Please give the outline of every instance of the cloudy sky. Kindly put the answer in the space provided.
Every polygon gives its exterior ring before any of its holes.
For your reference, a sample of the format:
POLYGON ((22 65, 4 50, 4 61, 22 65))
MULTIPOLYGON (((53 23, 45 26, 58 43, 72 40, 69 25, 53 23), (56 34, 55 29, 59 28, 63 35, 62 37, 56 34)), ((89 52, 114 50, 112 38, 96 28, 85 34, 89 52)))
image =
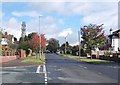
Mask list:
POLYGON ((77 44, 78 40, 77 33, 78 35, 78 30, 85 25, 94 24, 101 25, 99 24, 104 24, 105 35, 109 34, 109 29, 112 28, 114 30, 118 29, 118 0, 83 0, 79 0, 75 2, 75 0, 67 1, 69 0, 59 0, 56 2, 55 0, 49 1, 42 1, 36 0, 38 2, 34 2, 36 1, 34 0, 29 0, 29 2, 26 0, 20 0, 19 2, 16 0, 4 0, 0 6, 1 10, 0 13, 0 17, 2 20, 2 24, 0 24, 4 30, 12 34, 19 39, 19 38, 21 35, 21 25, 22 21, 25 21, 27 26, 26 29, 26 34, 28 34, 32 32, 39 32, 39 16, 41 16, 40 19, 40 25, 41 33, 44 33, 47 39, 51 38, 55 38, 58 39, 61 44, 65 41, 65 36, 67 36, 67 42, 68 40, 71 45, 77 44))

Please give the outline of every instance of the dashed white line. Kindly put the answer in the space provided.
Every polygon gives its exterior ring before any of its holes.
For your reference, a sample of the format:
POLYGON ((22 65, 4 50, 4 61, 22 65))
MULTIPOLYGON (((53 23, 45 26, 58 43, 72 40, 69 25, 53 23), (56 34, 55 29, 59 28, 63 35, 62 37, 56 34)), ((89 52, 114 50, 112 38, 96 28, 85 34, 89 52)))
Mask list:
POLYGON ((83 67, 86 69, 87 69, 87 67, 83 67))
POLYGON ((47 74, 46 67, 47 66, 43 65, 43 70, 45 77, 44 76, 45 80, 45 85, 47 85, 47 74))
POLYGON ((48 79, 47 75, 46 66, 44 65, 41 66, 40 64, 37 68, 36 73, 44 73, 44 79, 45 85, 47 85, 47 79, 48 79), (40 72, 41 70, 42 69, 42 72, 40 72), (43 69, 41 68, 43 67, 43 69))

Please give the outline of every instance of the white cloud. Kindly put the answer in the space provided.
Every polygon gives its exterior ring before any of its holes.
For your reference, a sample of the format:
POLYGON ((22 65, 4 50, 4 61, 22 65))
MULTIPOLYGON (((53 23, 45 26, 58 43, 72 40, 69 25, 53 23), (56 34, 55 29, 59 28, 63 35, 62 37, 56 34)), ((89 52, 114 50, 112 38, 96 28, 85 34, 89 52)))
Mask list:
MULTIPOLYGON (((51 38, 54 37, 52 38, 57 38, 58 37, 58 33, 62 30, 59 28, 58 29, 57 23, 58 21, 54 18, 51 16, 43 16, 45 17, 41 17, 40 20, 40 33, 44 33, 47 39, 51 38)), ((31 21, 27 22, 26 21, 27 27, 26 28, 28 33, 34 32, 38 32, 39 34, 39 22, 38 18, 33 19, 31 21)))
POLYGON ((50 11, 59 13, 63 12, 65 4, 64 6, 65 3, 63 2, 41 2, 35 3, 37 2, 31 2, 33 3, 29 3, 28 6, 29 7, 33 10, 36 10, 42 12, 52 12, 50 11), (58 11, 58 9, 59 9, 59 10, 58 11))
POLYGON ((0 0, 3 2, 66 2, 64 1, 69 2, 118 2, 120 0, 0 0))
POLYGON ((106 32, 106 34, 109 34, 109 30, 110 28, 117 29, 118 29, 118 15, 117 4, 111 3, 107 4, 106 2, 107 5, 104 4, 97 6, 96 10, 93 10, 96 12, 91 12, 87 15, 82 18, 80 22, 81 23, 83 24, 81 25, 95 24, 104 24, 104 28, 106 29, 104 29, 106 32), (104 9, 99 7, 102 6, 106 8, 104 9))
POLYGON ((77 45, 78 39, 78 34, 75 30, 72 34, 65 36, 60 36, 57 38, 59 41, 60 45, 64 43, 65 43, 65 38, 66 36, 66 41, 68 41, 70 45, 77 45))
POLYGON ((40 14, 35 11, 28 11, 26 12, 12 12, 12 15, 19 17, 27 16, 32 17, 38 17, 39 15, 40 14))
POLYGON ((72 34, 73 32, 72 33, 72 28, 68 28, 66 29, 65 29, 61 32, 60 32, 58 36, 61 37, 65 37, 72 34))
POLYGON ((9 22, 3 23, 4 27, 2 27, 6 29, 3 31, 6 31, 10 34, 14 35, 14 38, 15 36, 18 40, 20 38, 21 34, 21 30, 20 26, 21 22, 20 24, 14 17, 11 18, 7 21, 9 22))
MULTIPOLYGON (((27 34, 31 32, 39 32, 38 28, 38 18, 39 14, 45 14, 45 16, 41 17, 40 19, 40 23, 41 33, 45 33, 45 35, 48 39, 52 37, 59 39, 59 40, 64 42, 64 38, 63 37, 67 36, 68 32, 69 34, 69 36, 68 37, 71 44, 75 44, 78 41, 77 34, 75 31, 74 33, 72 28, 63 29, 65 30, 59 28, 58 26, 58 22, 61 25, 65 25, 66 23, 61 19, 59 19, 54 16, 54 17, 46 15, 48 13, 57 14, 59 15, 57 16, 67 16, 71 18, 71 16, 80 16, 80 23, 82 25, 86 25, 91 23, 92 24, 104 24, 104 26, 107 32, 107 34, 109 30, 107 29, 112 28, 117 28, 118 20, 118 15, 117 2, 113 3, 110 3, 115 1, 111 0, 107 1, 99 0, 101 1, 85 0, 84 2, 84 0, 77 2, 73 1, 75 2, 63 2, 65 1, 57 2, 58 1, 52 2, 46 2, 34 3, 34 0, 33 3, 28 3, 27 7, 29 7, 31 11, 29 11, 19 12, 15 11, 11 13, 15 16, 21 17, 24 16, 34 17, 34 21, 33 19, 27 22, 26 21, 27 26, 26 28, 28 33, 27 34), (81 17, 82 17, 84 18, 81 19, 81 17), (32 11, 33 10, 35 11, 32 11)), ((16 35, 14 36, 21 36, 20 25, 21 23, 17 22, 15 18, 10 18, 12 19, 8 20, 8 24, 6 25, 8 28, 8 32, 9 30, 11 34, 12 33, 16 35), (17 33, 17 34, 14 33, 18 32, 17 33), (13 29, 15 30, 10 30, 13 29)))

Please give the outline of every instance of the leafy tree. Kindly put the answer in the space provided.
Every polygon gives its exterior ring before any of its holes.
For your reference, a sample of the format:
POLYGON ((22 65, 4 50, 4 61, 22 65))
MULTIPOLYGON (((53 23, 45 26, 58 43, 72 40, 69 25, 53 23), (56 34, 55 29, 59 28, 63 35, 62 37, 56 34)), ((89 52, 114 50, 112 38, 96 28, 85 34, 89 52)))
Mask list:
POLYGON ((19 45, 21 42, 24 42, 24 38, 20 37, 19 41, 19 45))
POLYGON ((18 46, 18 44, 11 44, 9 47, 13 49, 17 50, 18 46))
POLYGON ((33 35, 37 33, 33 32, 29 34, 28 35, 28 40, 31 40, 33 35))
POLYGON ((84 43, 84 45, 88 51, 88 53, 92 54, 91 53, 91 50, 95 49, 96 47, 100 48, 103 44, 103 43, 106 39, 105 34, 104 36, 103 26, 102 28, 103 24, 101 25, 89 24, 91 25, 85 26, 82 28, 81 29, 82 38, 84 43))
POLYGON ((45 37, 44 34, 41 34, 40 36, 41 40, 41 44, 43 50, 44 49, 46 48, 46 44, 47 42, 45 37))
MULTIPOLYGON (((30 39, 29 41, 28 36, 23 37, 25 38, 21 37, 20 36, 18 47, 17 45, 17 49, 22 49, 27 51, 30 47, 30 39)), ((12 44, 11 47, 13 48, 12 44)), ((15 38, 14 37, 14 39, 15 39, 15 38)))
POLYGON ((28 41, 21 41, 18 46, 18 49, 22 49, 27 50, 29 47, 30 49, 30 42, 28 41))
POLYGON ((33 51, 38 52, 40 48, 40 44, 42 49, 41 50, 45 49, 46 45, 46 39, 44 35, 45 34, 41 34, 40 36, 36 33, 35 35, 34 33, 31 39, 31 47, 33 51), (41 42, 40 40, 41 37, 41 42))
POLYGON ((72 49, 72 54, 75 55, 76 55, 77 52, 78 54, 79 50, 79 46, 77 45, 75 46, 73 46, 72 49))
POLYGON ((54 38, 50 38, 48 41, 47 50, 51 51, 49 52, 54 52, 55 53, 58 49, 59 45, 59 41, 54 38))
MULTIPOLYGON (((69 54, 72 52, 72 45, 71 47, 67 41, 66 44, 66 53, 69 54)), ((65 54, 65 43, 63 43, 60 48, 60 50, 64 52, 65 54)))

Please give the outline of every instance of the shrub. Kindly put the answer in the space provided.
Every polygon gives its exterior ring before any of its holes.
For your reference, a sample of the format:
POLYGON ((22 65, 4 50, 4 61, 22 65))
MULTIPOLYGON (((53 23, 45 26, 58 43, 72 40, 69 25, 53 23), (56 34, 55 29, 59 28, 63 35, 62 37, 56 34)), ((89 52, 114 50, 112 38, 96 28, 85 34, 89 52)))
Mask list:
POLYGON ((104 55, 108 56, 113 55, 113 53, 108 51, 104 53, 106 54, 104 55))

